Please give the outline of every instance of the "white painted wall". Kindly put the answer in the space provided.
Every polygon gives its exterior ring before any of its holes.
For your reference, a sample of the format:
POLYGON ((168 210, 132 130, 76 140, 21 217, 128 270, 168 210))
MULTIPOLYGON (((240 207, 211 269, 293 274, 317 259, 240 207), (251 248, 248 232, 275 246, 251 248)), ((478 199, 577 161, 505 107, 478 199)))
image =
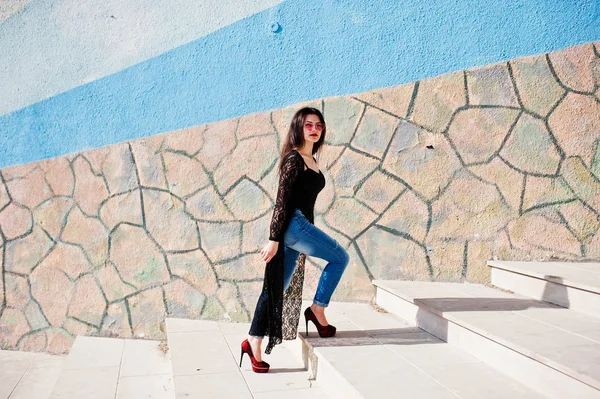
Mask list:
MULTIPOLYGON (((284 0, 117 0, 36 0, 20 13, 0 24, 0 116, 86 83, 119 71, 213 32, 232 23, 278 4, 284 0)), ((20 7, 26 0, 9 0, 7 5, 0 0, 0 20, 5 5, 9 11, 20 7)))

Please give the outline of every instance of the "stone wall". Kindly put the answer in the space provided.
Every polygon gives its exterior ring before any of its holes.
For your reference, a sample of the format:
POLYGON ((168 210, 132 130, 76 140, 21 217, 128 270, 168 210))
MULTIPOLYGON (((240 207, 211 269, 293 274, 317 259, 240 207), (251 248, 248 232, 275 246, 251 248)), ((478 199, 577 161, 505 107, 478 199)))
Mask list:
MULTIPOLYGON (((332 300, 369 301, 374 294, 371 279, 403 279, 488 282, 487 260, 600 259, 600 42, 439 76, 408 84, 344 97, 328 98, 308 103, 323 110, 328 128, 327 143, 318 161, 327 183, 317 202, 315 223, 349 250, 351 262, 332 300)), ((277 185, 276 167, 281 143, 292 115, 301 105, 159 135, 30 164, 0 170, 0 258, 2 262, 0 336, 1 347, 64 353, 78 334, 132 337, 164 338, 162 323, 165 316, 249 321, 262 283, 264 264, 258 253, 266 241, 277 185)), ((312 298, 324 261, 308 258, 305 281, 305 298, 312 298)))

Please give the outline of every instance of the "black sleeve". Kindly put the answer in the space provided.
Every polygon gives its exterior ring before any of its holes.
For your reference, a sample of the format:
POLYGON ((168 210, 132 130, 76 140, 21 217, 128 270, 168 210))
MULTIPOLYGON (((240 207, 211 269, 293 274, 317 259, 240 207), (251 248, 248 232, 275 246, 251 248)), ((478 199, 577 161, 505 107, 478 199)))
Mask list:
POLYGON ((292 151, 284 161, 280 175, 278 191, 270 227, 270 240, 280 242, 282 240, 288 224, 294 210, 291 201, 291 194, 294 182, 295 182, 304 168, 304 162, 299 153, 292 151))

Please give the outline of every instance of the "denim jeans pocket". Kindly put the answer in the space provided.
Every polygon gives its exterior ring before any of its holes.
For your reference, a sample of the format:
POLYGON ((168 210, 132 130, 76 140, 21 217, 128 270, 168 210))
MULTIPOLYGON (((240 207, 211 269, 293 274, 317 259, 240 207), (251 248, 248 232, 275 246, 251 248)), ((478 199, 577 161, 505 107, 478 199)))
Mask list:
POLYGON ((299 241, 299 226, 295 216, 291 219, 291 220, 285 233, 284 234, 283 240, 285 245, 289 246, 293 245, 297 242, 299 241))

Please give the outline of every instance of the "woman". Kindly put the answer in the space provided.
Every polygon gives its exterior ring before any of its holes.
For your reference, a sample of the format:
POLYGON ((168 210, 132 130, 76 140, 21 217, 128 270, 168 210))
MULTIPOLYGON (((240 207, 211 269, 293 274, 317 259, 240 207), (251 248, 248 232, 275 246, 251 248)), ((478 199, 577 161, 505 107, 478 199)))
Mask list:
POLYGON ((308 335, 308 321, 313 321, 321 337, 335 336, 336 328, 327 322, 324 312, 349 260, 347 251, 333 239, 314 225, 314 205, 318 194, 325 185, 325 178, 319 169, 314 155, 319 151, 325 139, 326 131, 324 119, 320 111, 314 108, 301 108, 293 117, 283 146, 279 164, 279 184, 275 206, 271 222, 269 241, 260 252, 262 259, 267 262, 263 289, 257 303, 248 338, 242 342, 240 366, 245 352, 251 359, 253 371, 263 373, 269 371, 269 364, 261 359, 261 344, 265 335, 269 335, 269 343, 264 353, 270 353, 275 344, 282 343, 282 320, 283 294, 289 285, 300 253, 324 259, 328 262, 322 273, 312 305, 305 310, 304 315, 308 335))

